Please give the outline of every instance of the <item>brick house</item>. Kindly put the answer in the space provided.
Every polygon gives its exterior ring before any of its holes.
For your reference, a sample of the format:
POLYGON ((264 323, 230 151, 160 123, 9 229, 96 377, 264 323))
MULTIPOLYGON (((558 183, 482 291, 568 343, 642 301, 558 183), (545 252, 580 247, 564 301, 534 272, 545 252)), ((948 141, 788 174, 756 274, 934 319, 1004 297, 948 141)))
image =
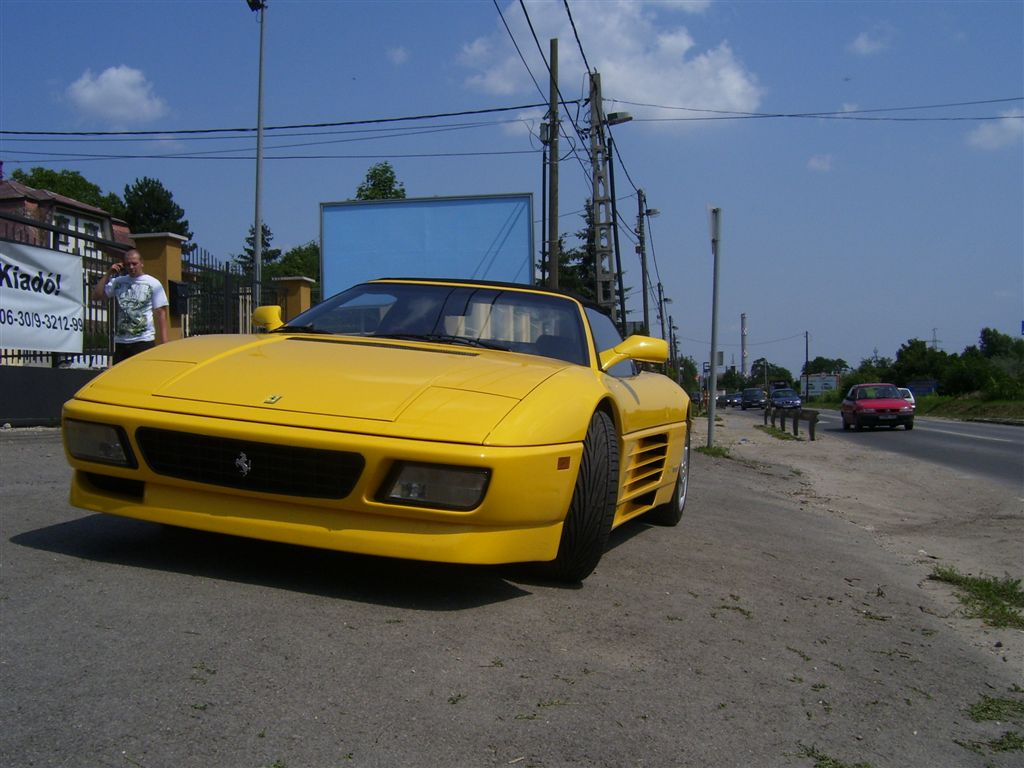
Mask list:
POLYGON ((0 185, 0 214, 7 214, 18 219, 0 217, 0 238, 79 255, 88 258, 101 258, 102 250, 91 240, 75 237, 74 233, 117 243, 125 250, 135 245, 128 225, 123 221, 98 208, 52 192, 33 188, 12 180, 1 180, 0 185), (31 226, 30 219, 47 225, 69 229, 70 233, 56 232, 31 226))

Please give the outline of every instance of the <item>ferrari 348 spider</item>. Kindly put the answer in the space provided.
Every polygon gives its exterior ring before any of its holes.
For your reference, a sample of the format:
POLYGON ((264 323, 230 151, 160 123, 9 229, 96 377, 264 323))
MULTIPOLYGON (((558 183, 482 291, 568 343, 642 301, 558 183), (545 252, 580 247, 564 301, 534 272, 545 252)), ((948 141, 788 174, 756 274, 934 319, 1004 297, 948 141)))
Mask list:
POLYGON ((278 307, 261 307, 253 314, 258 334, 198 336, 160 345, 98 375, 63 406, 65 455, 73 468, 71 503, 85 509, 209 531, 364 554, 454 563, 543 562, 551 578, 581 581, 597 566, 612 528, 643 514, 653 523, 676 525, 685 506, 689 468, 690 402, 684 390, 663 374, 642 369, 667 360, 667 342, 640 335, 623 340, 608 315, 567 295, 521 285, 430 279, 381 279, 352 287, 282 324, 278 307))

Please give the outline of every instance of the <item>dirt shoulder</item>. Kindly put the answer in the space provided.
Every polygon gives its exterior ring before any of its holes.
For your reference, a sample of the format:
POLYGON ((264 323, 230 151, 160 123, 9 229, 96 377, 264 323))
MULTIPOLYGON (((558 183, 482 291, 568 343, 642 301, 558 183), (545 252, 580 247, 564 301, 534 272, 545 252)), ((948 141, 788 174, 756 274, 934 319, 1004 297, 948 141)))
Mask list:
MULTIPOLYGON (((992 633, 978 622, 959 619, 959 605, 949 586, 926 579, 936 566, 950 566, 967 575, 1024 578, 1024 501, 1007 488, 975 478, 966 479, 937 465, 895 453, 863 448, 820 430, 816 439, 783 440, 755 427, 761 423, 726 412, 716 427, 716 445, 727 447, 731 458, 766 476, 788 479, 788 483, 772 483, 772 488, 793 498, 803 509, 845 520, 871 533, 878 545, 901 562, 917 564, 923 576, 919 586, 946 607, 946 617, 975 646, 992 648, 992 633)), ((1002 632, 999 650, 1024 670, 1024 632, 1002 632)), ((706 418, 695 424, 695 445, 706 442, 706 418)))
MULTIPOLYGON (((1021 500, 1004 488, 975 479, 967 482, 955 473, 926 462, 889 452, 861 448, 820 430, 816 440, 781 440, 752 425, 749 420, 727 412, 716 430, 716 444, 727 447, 731 457, 768 474, 788 474, 798 481, 791 492, 802 504, 842 518, 874 533, 884 546, 897 554, 953 566, 965 574, 1024 577, 1022 550, 1024 515, 1021 500)), ((706 437, 706 419, 697 424, 696 430, 706 437)))

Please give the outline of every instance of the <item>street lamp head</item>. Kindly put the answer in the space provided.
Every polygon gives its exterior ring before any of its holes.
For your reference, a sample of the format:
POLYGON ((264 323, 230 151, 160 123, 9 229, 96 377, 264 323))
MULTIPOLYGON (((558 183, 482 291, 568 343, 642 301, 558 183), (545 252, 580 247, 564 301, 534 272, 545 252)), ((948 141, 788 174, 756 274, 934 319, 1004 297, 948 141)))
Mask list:
POLYGON ((250 8, 250 10, 255 11, 263 10, 266 6, 266 0, 245 0, 250 8))
POLYGON ((633 118, 631 114, 627 112, 614 112, 606 114, 606 124, 610 126, 619 124, 631 121, 633 118))
POLYGON ((660 215, 660 210, 655 208, 649 208, 645 210, 645 214, 649 217, 652 217, 660 215))

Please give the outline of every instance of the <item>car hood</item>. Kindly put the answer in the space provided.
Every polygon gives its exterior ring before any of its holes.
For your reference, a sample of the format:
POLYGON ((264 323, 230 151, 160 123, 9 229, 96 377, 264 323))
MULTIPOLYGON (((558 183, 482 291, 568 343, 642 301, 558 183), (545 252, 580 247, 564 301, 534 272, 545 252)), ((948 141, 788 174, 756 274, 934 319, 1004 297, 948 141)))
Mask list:
POLYGON ((188 413, 434 439, 478 442, 533 389, 570 364, 546 358, 467 347, 358 338, 276 334, 260 336, 204 336, 162 345, 115 366, 81 390, 76 397, 99 402, 188 413))

